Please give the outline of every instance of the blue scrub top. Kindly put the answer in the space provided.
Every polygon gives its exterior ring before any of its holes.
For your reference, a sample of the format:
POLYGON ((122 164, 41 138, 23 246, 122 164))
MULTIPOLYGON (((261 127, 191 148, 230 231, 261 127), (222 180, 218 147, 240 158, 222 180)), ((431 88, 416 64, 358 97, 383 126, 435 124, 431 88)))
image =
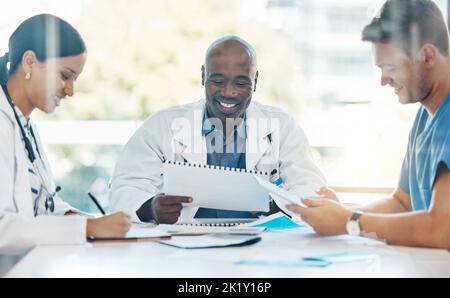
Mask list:
MULTIPOLYGON (((202 132, 206 139, 207 149, 207 164, 209 165, 226 167, 244 169, 246 168, 246 156, 245 152, 247 135, 246 130, 246 118, 244 114, 244 118, 227 139, 224 139, 223 132, 215 127, 213 122, 211 122, 206 107, 205 108, 202 132)), ((199 208, 199 209, 193 218, 255 218, 258 217, 250 212, 242 211, 225 210, 205 208, 199 208)))
POLYGON ((430 206, 433 188, 439 168, 444 165, 448 170, 450 167, 450 93, 439 108, 434 117, 430 117, 426 109, 422 106, 417 113, 415 121, 410 134, 407 153, 403 163, 402 169, 399 182, 399 187, 411 197, 412 206, 414 211, 428 210, 430 206))

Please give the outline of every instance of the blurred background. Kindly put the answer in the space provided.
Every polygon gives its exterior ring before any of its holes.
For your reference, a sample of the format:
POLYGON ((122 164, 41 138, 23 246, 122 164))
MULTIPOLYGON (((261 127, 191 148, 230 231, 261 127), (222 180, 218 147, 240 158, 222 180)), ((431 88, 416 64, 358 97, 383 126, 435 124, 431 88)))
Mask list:
MULTIPOLYGON (((257 49, 260 74, 259 87, 253 100, 285 108, 296 118, 308 136, 317 162, 325 173, 330 185, 340 187, 392 188, 396 185, 408 138, 408 133, 419 105, 401 106, 392 89, 380 87, 380 71, 374 66, 370 43, 360 42, 361 31, 385 1, 373 0, 181 0, 15 0, 3 4, 0 22, 0 51, 6 52, 8 37, 23 20, 38 13, 53 13, 69 21, 81 32, 88 46, 88 59, 84 72, 77 82, 75 96, 65 101, 55 114, 48 116, 38 111, 32 114, 47 149, 57 183, 62 186, 62 197, 71 204, 85 211, 97 211, 85 193, 92 191, 106 207, 108 186, 118 156, 123 146, 143 121, 154 112, 173 105, 186 103, 202 98, 204 92, 200 82, 200 70, 207 46, 218 37, 227 34, 236 34, 248 40, 257 49)), ((447 10, 446 1, 436 0, 446 16, 447 10)))

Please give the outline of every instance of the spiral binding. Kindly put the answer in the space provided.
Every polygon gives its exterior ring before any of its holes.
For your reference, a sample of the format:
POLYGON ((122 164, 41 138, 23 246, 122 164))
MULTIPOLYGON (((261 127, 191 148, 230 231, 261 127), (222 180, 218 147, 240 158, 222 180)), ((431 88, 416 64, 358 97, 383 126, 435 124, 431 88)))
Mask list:
POLYGON ((235 222, 228 222, 226 223, 176 223, 176 225, 180 226, 199 227, 233 227, 241 225, 243 223, 235 222))
POLYGON ((236 172, 254 174, 264 176, 269 176, 268 172, 259 171, 255 170, 250 170, 237 168, 225 167, 210 165, 205 165, 197 164, 182 162, 168 161, 163 162, 170 165, 172 165, 183 166, 201 168, 205 168, 209 169, 220 170, 236 172))

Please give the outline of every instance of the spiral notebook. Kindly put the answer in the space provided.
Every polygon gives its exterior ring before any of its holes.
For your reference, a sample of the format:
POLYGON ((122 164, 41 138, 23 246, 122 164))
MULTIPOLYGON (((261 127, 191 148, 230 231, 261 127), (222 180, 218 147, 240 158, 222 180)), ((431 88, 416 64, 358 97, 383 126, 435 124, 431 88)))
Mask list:
POLYGON ((253 227, 240 225, 232 226, 221 226, 213 225, 215 226, 207 225, 199 225, 191 224, 193 225, 177 224, 161 224, 157 227, 161 230, 171 235, 176 236, 194 235, 217 234, 243 235, 257 235, 265 231, 267 229, 264 227, 253 227))
POLYGON ((196 226, 219 227, 233 227, 253 222, 258 219, 256 218, 193 218, 192 220, 184 222, 178 222, 174 225, 192 226, 196 226))
POLYGON ((193 198, 193 202, 188 206, 193 206, 206 208, 239 211, 262 212, 268 212, 270 199, 269 194, 258 182, 254 176, 257 176, 265 180, 269 180, 269 173, 252 171, 248 171, 244 169, 228 168, 214 166, 193 164, 167 161, 163 165, 163 171, 164 179, 163 192, 167 195, 172 195, 189 196, 193 198))

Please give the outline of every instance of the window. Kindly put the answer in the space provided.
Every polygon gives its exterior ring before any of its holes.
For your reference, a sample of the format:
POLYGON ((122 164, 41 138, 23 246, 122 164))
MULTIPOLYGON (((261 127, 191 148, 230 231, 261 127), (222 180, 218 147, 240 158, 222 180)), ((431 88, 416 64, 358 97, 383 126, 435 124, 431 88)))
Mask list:
MULTIPOLYGON (((89 57, 85 70, 76 86, 76 95, 51 116, 35 113, 34 117, 49 151, 52 165, 57 180, 62 187, 62 195, 72 204, 84 210, 96 210, 84 194, 89 190, 95 192, 106 206, 108 185, 116 159, 122 147, 142 121, 152 113, 166 107, 199 99, 204 92, 200 83, 200 68, 205 50, 211 41, 224 34, 236 34, 242 36, 255 46, 259 57, 260 87, 254 98, 265 103, 283 107, 292 113, 308 135, 317 161, 324 171, 331 185, 370 186, 395 186, 405 151, 408 134, 417 106, 401 106, 392 91, 379 86, 379 74, 373 63, 370 45, 360 41, 360 32, 384 1, 364 0, 321 1, 309 0, 249 0, 243 1, 203 0, 171 0, 157 1, 135 0, 18 0, 8 2, 4 10, 10 12, 0 20, 0 45, 5 52, 8 37, 21 21, 34 14, 45 12, 54 13, 68 20, 80 30, 88 45, 89 57)), ((446 16, 445 0, 437 1, 446 16)))

